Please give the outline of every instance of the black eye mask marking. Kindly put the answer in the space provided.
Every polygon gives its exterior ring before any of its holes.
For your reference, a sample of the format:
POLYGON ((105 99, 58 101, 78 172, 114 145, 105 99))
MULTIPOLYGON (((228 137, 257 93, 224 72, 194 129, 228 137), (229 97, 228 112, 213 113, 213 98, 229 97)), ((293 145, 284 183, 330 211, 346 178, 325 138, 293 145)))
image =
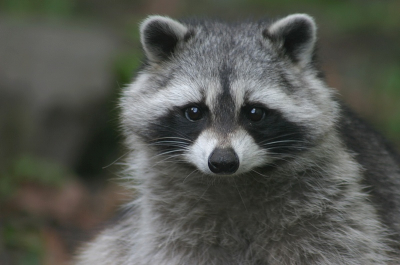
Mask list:
POLYGON ((279 111, 270 109, 260 104, 254 103, 256 104, 247 104, 242 108, 239 122, 253 138, 260 147, 268 151, 269 154, 277 158, 283 158, 292 157, 293 155, 305 150, 310 147, 310 143, 306 138, 307 133, 305 128, 297 124, 286 119, 279 111))
POLYGON ((165 115, 157 119, 149 125, 145 133, 140 136, 149 144, 154 146, 160 153, 165 153, 170 152, 171 155, 175 153, 181 153, 196 140, 200 133, 208 126, 209 120, 209 109, 203 104, 195 104, 191 104, 181 107, 177 107, 170 111, 165 115))

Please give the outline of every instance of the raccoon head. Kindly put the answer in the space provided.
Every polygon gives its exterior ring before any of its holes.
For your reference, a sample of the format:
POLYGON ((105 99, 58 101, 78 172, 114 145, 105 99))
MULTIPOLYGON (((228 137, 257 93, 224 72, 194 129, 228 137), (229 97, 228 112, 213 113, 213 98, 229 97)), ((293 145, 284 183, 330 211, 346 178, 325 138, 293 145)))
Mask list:
POLYGON ((333 130, 338 110, 331 91, 319 77, 319 72, 314 62, 314 54, 316 38, 316 25, 309 15, 295 14, 273 22, 252 22, 229 24, 217 21, 194 21, 178 22, 167 17, 151 16, 142 23, 140 29, 141 41, 147 60, 134 82, 126 90, 122 99, 123 121, 128 140, 135 150, 137 142, 144 143, 151 150, 158 152, 153 158, 193 166, 203 173, 210 175, 238 175, 260 168, 282 166, 289 161, 295 161, 303 152, 307 152, 317 145, 326 134, 333 130))

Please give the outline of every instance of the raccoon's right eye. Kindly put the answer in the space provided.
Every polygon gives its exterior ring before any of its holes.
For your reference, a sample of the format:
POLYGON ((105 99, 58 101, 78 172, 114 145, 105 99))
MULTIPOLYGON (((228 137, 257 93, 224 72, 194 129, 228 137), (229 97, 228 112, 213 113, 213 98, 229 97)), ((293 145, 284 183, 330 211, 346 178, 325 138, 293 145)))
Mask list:
POLYGON ((195 106, 192 106, 185 109, 185 116, 188 120, 192 121, 196 121, 202 118, 203 115, 201 109, 195 106))
POLYGON ((265 110, 263 108, 257 107, 250 107, 252 108, 248 108, 246 115, 248 119, 252 121, 257 122, 261 120, 265 117, 265 110))

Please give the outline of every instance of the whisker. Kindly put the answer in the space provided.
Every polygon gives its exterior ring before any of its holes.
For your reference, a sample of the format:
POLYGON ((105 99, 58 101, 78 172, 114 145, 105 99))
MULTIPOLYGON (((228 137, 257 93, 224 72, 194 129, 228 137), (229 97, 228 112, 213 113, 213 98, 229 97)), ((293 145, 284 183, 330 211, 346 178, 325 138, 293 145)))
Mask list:
POLYGON ((208 185, 206 189, 202 194, 198 200, 196 202, 194 206, 195 207, 200 201, 206 193, 210 187, 212 185, 208 185))
POLYGON ((299 133, 294 132, 296 133, 289 133, 281 135, 276 136, 271 138, 266 139, 259 143, 261 144, 265 142, 267 142, 281 138, 286 137, 292 135, 296 135, 299 133))
POLYGON ((237 184, 235 180, 235 178, 233 178, 233 179, 235 186, 235 187, 238 192, 242 202, 246 210, 247 212, 248 210, 246 206, 242 196, 237 186, 237 184))
POLYGON ((160 138, 155 138, 150 141, 155 142, 161 140, 182 140, 188 142, 194 142, 190 139, 181 137, 158 137, 160 138))
POLYGON ((168 126, 161 124, 152 122, 151 124, 150 122, 150 124, 160 127, 168 129, 168 130, 177 134, 180 136, 181 136, 186 139, 190 139, 187 135, 183 134, 180 130, 177 129, 179 128, 173 128, 175 127, 168 126))
POLYGON ((188 146, 188 144, 183 142, 173 141, 160 141, 158 142, 151 143, 148 145, 172 145, 170 144, 175 145, 184 146, 188 146))
POLYGON ((161 160, 157 161, 157 164, 162 162, 167 161, 180 156, 180 154, 176 154, 178 155, 170 155, 165 158, 161 160))
POLYGON ((279 143, 309 143, 305 141, 295 140, 281 140, 283 141, 279 141, 269 142, 265 144, 263 144, 261 145, 266 146, 273 145, 279 143))
POLYGON ((127 155, 131 153, 131 151, 129 151, 125 153, 109 164, 103 167, 102 168, 102 169, 106 169, 115 164, 121 159, 125 157, 127 155))
POLYGON ((185 177, 182 183, 185 183, 186 179, 191 175, 196 172, 199 171, 197 168, 194 170, 189 174, 185 177))
MULTIPOLYGON (((181 150, 172 150, 164 152, 163 152, 153 156, 152 158, 156 158, 161 156, 168 155, 174 153, 181 152, 181 150)), ((180 155, 182 154, 177 154, 180 155)))
POLYGON ((254 172, 263 177, 267 177, 265 178, 269 177, 265 175, 261 173, 260 173, 257 171, 253 169, 253 170, 250 171, 254 172))

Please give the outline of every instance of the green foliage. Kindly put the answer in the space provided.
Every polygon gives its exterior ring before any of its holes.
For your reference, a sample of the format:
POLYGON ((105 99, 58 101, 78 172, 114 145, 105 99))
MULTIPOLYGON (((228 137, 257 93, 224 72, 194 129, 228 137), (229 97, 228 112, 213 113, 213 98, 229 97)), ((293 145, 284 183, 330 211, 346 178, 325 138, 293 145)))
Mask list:
POLYGON ((48 16, 55 17, 63 17, 70 16, 74 12, 75 0, 5 0, 0 3, 0 9, 6 12, 14 14, 23 15, 35 14, 48 16))
POLYGON ((137 49, 131 49, 131 50, 121 53, 116 60, 115 69, 119 85, 123 85, 127 84, 131 81, 134 71, 136 71, 139 67, 141 63, 141 59, 143 56, 139 50, 137 49))
POLYGON ((0 178, 0 201, 9 198, 21 184, 27 182, 41 184, 46 186, 59 187, 67 180, 69 173, 65 168, 55 163, 35 157, 27 155, 25 155, 18 158, 12 163, 10 167, 0 178))
POLYGON ((17 265, 37 265, 41 264, 45 246, 44 247, 44 242, 36 228, 31 224, 27 226, 26 220, 19 220, 15 218, 8 218, 4 223, 1 229, 1 233, 3 237, 5 247, 8 249, 10 254, 17 265))
POLYGON ((124 31, 124 35, 130 43, 130 47, 126 50, 121 52, 118 57, 115 64, 115 70, 119 84, 123 84, 124 85, 131 82, 132 77, 134 72, 138 69, 141 64, 141 61, 144 56, 141 49, 140 42, 139 29, 138 27, 140 19, 132 19, 126 26, 124 31))
POLYGON ((329 28, 330 30, 343 31, 349 31, 366 30, 370 31, 374 30, 385 31, 390 31, 400 29, 400 16, 394 12, 392 12, 392 8, 396 8, 396 3, 389 1, 385 4, 375 1, 368 1, 364 4, 361 4, 355 1, 332 1, 326 8, 322 9, 325 19, 325 23, 329 28))
POLYGON ((391 64, 393 65, 388 65, 384 68, 383 69, 381 77, 382 78, 378 81, 381 85, 383 90, 382 92, 387 93, 391 95, 396 97, 400 97, 400 65, 396 64, 391 64))
POLYGON ((41 265, 45 249, 45 245, 43 237, 43 232, 41 228, 43 223, 43 217, 31 215, 15 208, 8 202, 13 196, 21 185, 27 183, 57 188, 61 187, 69 178, 70 174, 65 168, 55 163, 29 155, 24 155, 14 160, 14 161, 6 171, 0 178, 0 207, 5 215, 1 218, 0 235, 0 245, 4 245, 12 261, 17 265, 41 265))
POLYGON ((231 1, 223 0, 216 1, 210 0, 202 1, 191 0, 186 1, 187 13, 198 13, 215 16, 230 17, 234 18, 240 16, 283 16, 293 12, 300 13, 309 13, 317 18, 319 24, 323 23, 329 30, 339 32, 361 30, 365 29, 370 30, 377 29, 389 32, 395 30, 400 30, 400 16, 397 14, 400 9, 400 3, 396 0, 379 1, 371 0, 348 1, 326 0, 322 1, 318 0, 272 0, 268 1, 262 0, 235 0, 231 1))
POLYGON ((385 67, 382 75, 381 76, 381 80, 379 80, 380 87, 377 87, 377 90, 381 90, 376 92, 383 96, 379 98, 385 98, 381 101, 386 103, 384 107, 386 113, 384 123, 383 125, 389 137, 394 141, 400 146, 400 141, 399 137, 400 133, 400 106, 399 102, 400 96, 400 66, 397 64, 393 65, 389 65, 385 67))

